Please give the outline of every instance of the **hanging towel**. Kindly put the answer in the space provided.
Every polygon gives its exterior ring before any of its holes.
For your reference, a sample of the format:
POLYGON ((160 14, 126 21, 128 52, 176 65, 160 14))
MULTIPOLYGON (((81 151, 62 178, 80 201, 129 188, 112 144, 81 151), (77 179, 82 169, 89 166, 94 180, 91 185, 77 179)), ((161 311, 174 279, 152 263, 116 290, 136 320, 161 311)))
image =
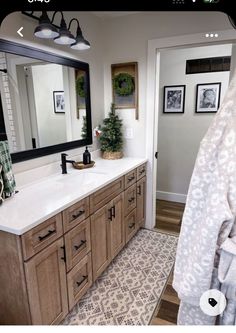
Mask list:
POLYGON ((214 268, 218 268, 218 258, 221 245, 229 236, 234 224, 236 213, 236 71, 234 75, 219 111, 214 118, 212 123, 201 143, 190 184, 186 203, 178 245, 174 273, 173 286, 182 302, 186 304, 184 313, 179 313, 179 323, 185 324, 187 316, 194 322, 194 311, 189 311, 194 307, 199 307, 200 298, 203 293, 211 288, 214 268))
POLYGON ((11 195, 15 193, 15 188, 16 184, 15 183, 15 179, 12 170, 12 164, 11 157, 9 151, 8 142, 6 141, 0 141, 0 164, 2 168, 1 176, 3 184, 3 198, 6 198, 11 196, 11 195))

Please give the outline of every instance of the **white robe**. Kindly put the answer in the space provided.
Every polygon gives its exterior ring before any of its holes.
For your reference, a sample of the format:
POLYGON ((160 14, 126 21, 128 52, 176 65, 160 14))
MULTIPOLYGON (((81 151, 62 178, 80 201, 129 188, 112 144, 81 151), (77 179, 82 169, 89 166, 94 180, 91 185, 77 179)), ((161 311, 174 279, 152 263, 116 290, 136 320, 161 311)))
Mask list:
POLYGON ((177 292, 181 302, 178 318, 178 324, 220 324, 235 323, 236 313, 236 294, 232 295, 232 291, 236 289, 236 255, 232 249, 234 244, 236 249, 235 231, 236 201, 236 72, 235 72, 223 102, 210 127, 201 143, 190 184, 182 224, 178 246, 174 274, 173 287, 177 292), (218 318, 208 316, 202 312, 199 306, 200 298, 203 293, 214 287, 220 290, 227 296, 227 306, 225 312, 218 318), (230 270, 231 274, 226 274, 230 270), (235 280, 231 277, 235 275, 235 280))

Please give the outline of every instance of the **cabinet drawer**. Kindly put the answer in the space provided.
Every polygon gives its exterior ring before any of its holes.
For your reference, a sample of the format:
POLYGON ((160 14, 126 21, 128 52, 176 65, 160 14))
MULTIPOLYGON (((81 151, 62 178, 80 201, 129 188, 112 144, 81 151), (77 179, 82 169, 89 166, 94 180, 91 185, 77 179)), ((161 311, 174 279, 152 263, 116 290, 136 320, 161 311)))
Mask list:
POLYGON ((146 163, 140 166, 136 169, 137 171, 137 180, 141 179, 142 177, 146 176, 146 163))
POLYGON ((77 225, 82 221, 86 219, 89 215, 89 197, 86 198, 73 205, 65 210, 64 209, 63 216, 63 222, 64 232, 66 232, 71 229, 77 225))
POLYGON ((32 229, 21 236, 22 245, 24 260, 28 259, 46 247, 63 234, 62 221, 62 214, 58 214, 32 229))
POLYGON ((67 271, 71 270, 91 249, 90 234, 90 219, 87 219, 71 230, 66 234, 65 235, 66 258, 66 261, 67 271))
POLYGON ((136 181, 136 169, 133 170, 127 174, 125 176, 125 189, 126 189, 130 186, 134 184, 136 181))
POLYGON ((85 293, 89 288, 92 284, 92 274, 91 257, 91 253, 88 253, 67 275, 68 290, 69 306, 69 310, 71 310, 74 306, 85 293))
POLYGON ((125 196, 124 211, 126 217, 136 206, 136 192, 137 194, 136 188, 136 184, 134 184, 125 191, 125 196))
POLYGON ((119 179, 115 180, 115 181, 99 190, 90 196, 90 214, 94 213, 96 211, 107 204, 108 202, 114 198, 124 190, 124 177, 120 177, 119 179))
POLYGON ((137 230, 136 215, 136 209, 132 211, 125 219, 126 237, 126 243, 133 237, 137 230))

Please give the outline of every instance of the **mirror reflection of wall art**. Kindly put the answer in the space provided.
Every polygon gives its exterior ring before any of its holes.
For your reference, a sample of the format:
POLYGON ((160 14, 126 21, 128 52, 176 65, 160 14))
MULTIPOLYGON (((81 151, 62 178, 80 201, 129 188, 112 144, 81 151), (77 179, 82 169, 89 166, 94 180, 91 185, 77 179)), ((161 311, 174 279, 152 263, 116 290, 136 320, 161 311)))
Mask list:
POLYGON ((163 112, 166 113, 184 113, 185 97, 185 85, 175 85, 171 86, 164 86, 164 93, 163 112))
POLYGON ((53 91, 54 108, 54 112, 57 113, 65 113, 65 104, 64 95, 64 91, 53 91))
POLYGON ((77 112, 77 119, 80 119, 79 110, 87 108, 86 107, 85 102, 85 98, 86 98, 85 94, 86 88, 85 90, 86 84, 86 80, 85 71, 76 69, 75 72, 76 93, 77 112))
POLYGON ((198 113, 213 113, 217 112, 218 109, 220 104, 221 84, 222 83, 218 82, 216 83, 199 84, 197 85, 196 104, 196 108, 195 112, 198 113))
POLYGON ((136 62, 129 62, 131 63, 111 64, 112 82, 113 101, 116 109, 135 109, 135 119, 138 119, 139 115, 138 114, 138 63, 136 62))

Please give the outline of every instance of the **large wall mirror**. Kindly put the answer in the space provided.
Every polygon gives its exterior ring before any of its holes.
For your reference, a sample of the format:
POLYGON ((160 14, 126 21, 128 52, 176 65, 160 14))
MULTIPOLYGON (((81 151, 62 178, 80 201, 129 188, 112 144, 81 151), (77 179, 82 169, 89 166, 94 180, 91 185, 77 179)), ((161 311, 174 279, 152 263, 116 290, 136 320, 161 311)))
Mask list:
POLYGON ((0 140, 8 140, 13 162, 17 162, 87 145, 92 143, 90 88, 89 73, 89 64, 36 49, 0 39, 0 140))

